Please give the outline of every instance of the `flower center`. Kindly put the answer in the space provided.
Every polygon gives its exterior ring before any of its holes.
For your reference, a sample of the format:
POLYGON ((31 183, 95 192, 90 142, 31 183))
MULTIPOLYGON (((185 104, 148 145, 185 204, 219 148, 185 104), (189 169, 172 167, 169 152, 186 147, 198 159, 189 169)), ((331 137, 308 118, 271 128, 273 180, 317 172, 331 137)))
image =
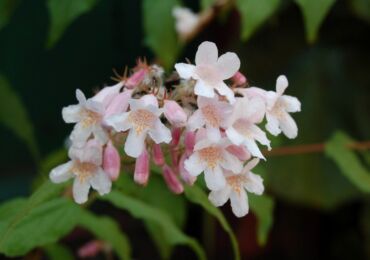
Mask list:
POLYGON ((207 105, 207 106, 201 108, 202 113, 207 122, 208 123, 214 127, 219 127, 221 119, 216 108, 215 107, 211 105, 207 105))
POLYGON ((96 173, 97 167, 95 164, 87 162, 85 162, 76 161, 73 166, 72 168, 72 172, 79 178, 80 182, 83 182, 94 174, 96 173))
POLYGON ((141 109, 137 109, 139 110, 132 111, 129 116, 128 119, 129 121, 133 126, 137 134, 140 134, 145 130, 152 127, 156 117, 153 113, 147 110, 141 109))
POLYGON ((246 176, 244 175, 233 175, 228 177, 227 176, 226 180, 228 184, 235 192, 239 194, 242 191, 243 187, 243 183, 247 182, 246 181, 246 176))
POLYGON ((216 147, 208 147, 200 150, 199 151, 200 159, 205 161, 206 162, 208 167, 212 169, 213 169, 217 166, 219 162, 223 160, 222 154, 222 150, 220 148, 216 147))
POLYGON ((97 124, 101 121, 102 117, 100 114, 91 110, 85 109, 83 109, 81 113, 83 118, 81 122, 82 122, 83 127, 88 127, 92 125, 97 124))
POLYGON ((221 81, 219 76, 219 72, 215 69, 207 65, 200 65, 196 67, 196 73, 199 77, 201 79, 211 85, 215 84, 221 81))
POLYGON ((283 102, 279 101, 281 100, 279 98, 275 104, 272 109, 272 113, 276 118, 281 119, 284 115, 285 110, 285 106, 284 106, 283 102))

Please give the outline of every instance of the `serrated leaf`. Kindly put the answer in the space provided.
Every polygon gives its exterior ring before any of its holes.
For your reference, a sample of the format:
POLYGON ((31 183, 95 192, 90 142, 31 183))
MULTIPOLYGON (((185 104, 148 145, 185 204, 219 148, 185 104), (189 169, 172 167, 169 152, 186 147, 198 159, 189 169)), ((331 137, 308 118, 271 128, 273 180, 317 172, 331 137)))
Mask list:
POLYGON ((39 160, 39 153, 36 141, 35 139, 33 126, 29 117, 26 109, 16 93, 15 93, 6 79, 1 75, 0 76, 0 122, 13 131, 20 139, 26 143, 35 160, 39 160))
POLYGON ((362 19, 370 23, 370 1, 368 0, 351 0, 350 3, 353 10, 356 15, 362 19))
POLYGON ((43 247, 43 249, 45 252, 49 260, 71 260, 75 259, 71 251, 66 247, 60 244, 58 244, 54 243, 56 244, 51 244, 43 247))
POLYGON ((253 213, 256 215, 258 223, 257 234, 257 239, 258 243, 262 246, 266 244, 269 232, 272 226, 273 222, 273 216, 274 204, 275 204, 273 199, 267 195, 258 196, 253 194, 248 194, 250 207, 253 213))
POLYGON ((4 27, 6 26, 17 7, 19 6, 20 2, 19 0, 1 0, 0 3, 0 30, 4 27))
POLYGON ((216 207, 210 203, 207 196, 202 189, 195 185, 191 186, 189 186, 185 187, 185 196, 192 202, 199 205, 211 215, 215 217, 218 221, 222 227, 229 236, 232 246, 234 253, 235 259, 240 259, 240 254, 238 244, 238 242, 232 229, 225 218, 220 210, 216 207))
MULTIPOLYGON (((58 198, 53 200, 40 204, 27 211, 22 210, 27 207, 28 203, 26 200, 21 204, 19 200, 15 203, 19 203, 19 207, 17 211, 1 220, 0 229, 0 252, 12 257, 24 255, 33 248, 56 242, 60 238, 67 234, 73 229, 76 224, 79 208, 69 200, 64 198, 58 198)), ((7 207, 3 206, 3 210, 7 207)))
POLYGON ((154 52, 159 60, 166 69, 170 68, 174 63, 181 49, 181 45, 178 41, 174 25, 175 23, 172 13, 173 8, 180 5, 178 0, 163 0, 159 2, 151 0, 144 0, 142 4, 142 8, 145 37, 145 42, 154 52))
POLYGON ((50 17, 50 23, 49 34, 48 38, 47 47, 50 48, 59 40, 69 25, 73 23, 78 17, 88 12, 97 4, 98 0, 48 0, 47 5, 50 17))
POLYGON ((329 141, 325 144, 325 152, 327 156, 334 160, 336 164, 340 169, 342 174, 350 181, 359 189, 364 192, 370 192, 370 172, 364 167, 359 159, 354 152, 348 149, 347 145, 352 142, 351 138, 342 132, 336 132, 329 141))
POLYGON ((336 0, 294 0, 300 8, 303 15, 306 32, 307 40, 311 43, 316 40, 318 31, 322 23, 327 15, 334 4, 336 0))
POLYGON ((242 25, 241 34, 241 38, 246 41, 255 33, 257 29, 273 15, 278 8, 281 0, 237 0, 236 5, 241 15, 242 25))
POLYGON ((148 221, 157 225, 163 230, 163 238, 167 241, 172 245, 186 245, 190 247, 197 255, 199 259, 206 259, 204 251, 197 241, 183 233, 174 223, 170 217, 163 211, 149 205, 144 202, 126 195, 118 191, 112 191, 111 193, 105 196, 100 198, 100 199, 111 202, 114 205, 119 208, 129 211, 131 215, 146 222, 148 221))
POLYGON ((131 259, 131 247, 129 241, 127 237, 120 229, 119 225, 112 219, 108 217, 100 217, 96 216, 89 212, 85 210, 86 211, 82 211, 78 217, 78 224, 91 232, 98 238, 108 243, 116 252, 120 259, 131 259))

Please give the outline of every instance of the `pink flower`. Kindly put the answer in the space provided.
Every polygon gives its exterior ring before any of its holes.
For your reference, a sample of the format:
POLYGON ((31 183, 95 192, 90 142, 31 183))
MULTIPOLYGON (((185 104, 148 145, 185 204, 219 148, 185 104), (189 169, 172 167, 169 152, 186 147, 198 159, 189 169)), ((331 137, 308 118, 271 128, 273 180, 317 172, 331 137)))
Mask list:
POLYGON ((217 47, 214 43, 206 41, 201 44, 200 45, 196 54, 195 65, 183 63, 177 63, 175 67, 181 78, 188 79, 192 78, 197 80, 194 91, 196 95, 211 98, 215 96, 214 90, 217 90, 219 94, 226 97, 232 104, 235 100, 234 93, 223 81, 230 78, 240 69, 240 61, 238 57, 235 53, 228 52, 219 57, 218 56, 218 51, 217 47))
POLYGON ((119 153, 112 143, 110 140, 104 150, 103 161, 103 168, 104 170, 108 175, 112 181, 114 181, 118 179, 120 173, 121 161, 119 153))
POLYGON ((148 72, 148 69, 146 68, 141 68, 138 70, 132 75, 124 82, 125 86, 129 89, 132 89, 139 85, 144 79, 146 76, 148 72))
POLYGON ((178 103, 172 100, 166 100, 165 99, 163 109, 164 107, 164 114, 167 119, 173 126, 177 127, 181 127, 185 126, 187 120, 187 116, 184 110, 182 109, 178 103))
POLYGON ((129 104, 130 103, 128 103, 131 98, 133 91, 134 90, 126 89, 125 90, 114 97, 111 101, 109 105, 108 105, 104 115, 104 118, 108 118, 108 117, 113 115, 122 113, 127 111, 129 104))
POLYGON ((98 92, 95 96, 91 98, 94 102, 97 102, 103 104, 104 107, 107 107, 110 102, 118 95, 124 83, 120 82, 113 86, 111 86, 105 87, 98 92))
POLYGON ((146 135, 149 135, 156 144, 165 143, 169 143, 171 140, 171 131, 160 121, 160 117, 162 110, 158 108, 158 100, 152 95, 146 95, 138 99, 132 99, 129 101, 130 107, 130 111, 121 114, 110 116, 106 121, 108 125, 113 127, 117 131, 129 131, 124 148, 125 152, 130 156, 136 158, 144 151, 146 135))
POLYGON ((207 133, 208 138, 213 141, 218 141, 221 137, 220 128, 226 128, 228 123, 229 117, 231 115, 233 107, 229 104, 225 102, 218 101, 218 98, 213 99, 202 97, 198 97, 197 104, 198 102, 198 108, 188 120, 188 126, 189 130, 193 131, 202 127, 205 126, 207 133))

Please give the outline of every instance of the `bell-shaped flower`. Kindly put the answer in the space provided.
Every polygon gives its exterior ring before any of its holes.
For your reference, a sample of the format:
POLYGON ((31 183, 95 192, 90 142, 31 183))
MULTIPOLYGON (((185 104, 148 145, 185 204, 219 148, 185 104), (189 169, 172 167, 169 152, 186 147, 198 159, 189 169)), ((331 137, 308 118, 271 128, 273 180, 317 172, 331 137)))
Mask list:
POLYGON ((122 132, 129 130, 124 149, 129 156, 136 158, 140 156, 144 150, 146 136, 149 135, 154 142, 158 144, 161 143, 169 143, 171 140, 171 131, 161 122, 160 117, 162 110, 158 108, 158 102, 155 96, 151 95, 146 95, 138 99, 132 99, 129 101, 130 111, 112 116, 106 119, 106 123, 117 131, 122 132))
POLYGON ((194 148, 194 151, 184 163, 185 168, 192 176, 197 176, 204 171, 204 174, 207 187, 211 190, 218 190, 224 187, 226 182, 223 174, 223 170, 229 170, 235 173, 239 173, 242 169, 242 162, 235 156, 230 153, 227 148, 231 143, 225 138, 220 139, 219 142, 213 142, 206 138, 199 138, 194 148))
POLYGON ((71 105, 63 108, 62 113, 63 118, 66 123, 76 123, 76 124, 71 134, 70 138, 74 146, 81 147, 85 144, 89 137, 93 134, 96 139, 102 144, 106 143, 108 139, 107 135, 101 124, 104 116, 105 108, 103 102, 93 100, 93 98, 87 100, 81 90, 77 89, 76 92, 76 97, 80 104, 75 105, 71 105))
POLYGON ((288 137, 292 139, 296 137, 298 133, 298 129, 296 123, 289 113, 292 113, 301 111, 301 104, 299 100, 295 97, 286 95, 282 95, 288 86, 288 82, 287 78, 283 74, 277 78, 276 85, 276 92, 270 91, 266 92, 266 101, 267 105, 266 116, 267 121, 266 128, 270 133, 276 136, 282 132, 288 137))
POLYGON ((57 183, 64 182, 71 178, 74 178, 73 187, 73 196, 75 201, 80 204, 87 201, 90 187, 98 191, 99 195, 103 195, 109 193, 111 189, 111 181, 108 175, 104 171, 102 167, 102 146, 95 140, 89 140, 84 147, 80 148, 72 147, 69 152, 70 161, 55 168, 50 172, 50 178, 52 182, 57 183))
POLYGON ((265 132, 260 129, 256 124, 262 122, 265 112, 265 104, 263 100, 259 98, 248 99, 247 96, 243 98, 238 98, 235 104, 233 113, 230 119, 229 123, 230 125, 225 132, 227 136, 233 144, 238 145, 244 145, 252 155, 260 158, 265 159, 258 147, 256 141, 266 146, 270 149, 270 142, 267 138, 265 132))
POLYGON ((212 98, 198 97, 197 104, 198 102, 198 110, 196 110, 188 120, 188 126, 189 130, 193 131, 200 128, 205 127, 207 131, 207 137, 212 141, 216 141, 220 140, 221 136, 220 128, 226 128, 228 123, 229 118, 232 114, 233 108, 229 103, 219 101, 218 98, 212 98))
POLYGON ((175 67, 181 78, 188 79, 192 78, 197 80, 194 90, 196 95, 211 98, 215 96, 214 90, 217 90, 220 95, 225 96, 232 104, 235 100, 234 93, 223 81, 230 78, 240 69, 240 61, 236 53, 228 52, 219 57, 218 56, 218 50, 216 45, 212 42, 204 41, 198 48, 195 60, 195 65, 183 63, 177 63, 175 67))
POLYGON ((211 191, 209 195, 209 200, 217 207, 222 206, 230 199, 232 210, 235 216, 239 217, 243 217, 247 214, 249 210, 249 206, 247 194, 247 191, 259 195, 260 195, 264 192, 263 180, 260 176, 253 173, 250 171, 258 164, 259 160, 256 158, 247 163, 241 173, 235 174, 229 171, 225 172, 226 184, 222 189, 215 191, 211 191))

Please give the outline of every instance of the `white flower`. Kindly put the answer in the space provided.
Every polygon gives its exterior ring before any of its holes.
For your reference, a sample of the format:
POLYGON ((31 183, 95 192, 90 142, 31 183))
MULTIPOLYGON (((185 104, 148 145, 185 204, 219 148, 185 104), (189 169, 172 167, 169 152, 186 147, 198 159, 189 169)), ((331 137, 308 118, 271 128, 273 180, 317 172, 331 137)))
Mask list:
POLYGON ((72 147, 69 152, 70 161, 55 168, 50 172, 50 178, 52 182, 57 183, 64 182, 73 177, 74 177, 73 190, 73 196, 75 201, 80 204, 87 201, 90 187, 98 191, 99 195, 103 195, 109 193, 111 189, 111 180, 102 168, 102 146, 94 140, 89 140, 83 148, 72 147))
POLYGON ((260 176, 253 173, 250 170, 254 168, 258 163, 259 159, 255 158, 248 163, 240 174, 234 174, 230 172, 225 173, 226 180, 226 184, 224 188, 216 191, 211 191, 209 195, 209 200, 217 207, 222 206, 230 199, 232 210, 236 217, 243 217, 248 213, 249 209, 248 199, 246 191, 259 195, 260 195, 264 192, 263 180, 260 176))
POLYGON ((206 98, 200 96, 197 101, 198 105, 198 110, 196 110, 188 120, 188 124, 189 130, 193 131, 202 127, 205 125, 207 132, 207 137, 212 141, 218 141, 221 137, 220 128, 225 128, 232 112, 233 107, 229 104, 225 102, 218 101, 218 98, 206 98))
POLYGON ((230 144, 228 140, 225 138, 220 139, 219 142, 215 143, 212 142, 206 138, 197 138, 199 139, 194 148, 193 154, 184 162, 184 166, 187 171, 193 176, 197 176, 204 171, 205 180, 208 188, 211 190, 217 190, 221 189, 225 186, 226 182, 223 173, 223 169, 233 171, 231 172, 237 173, 242 170, 242 164, 240 160, 235 156, 230 153, 227 148, 230 144))
POLYGON ((299 100, 295 97, 284 95, 283 94, 285 90, 288 86, 288 82, 287 78, 283 75, 278 77, 276 84, 276 92, 270 91, 266 92, 266 98, 267 106, 266 117, 267 121, 266 128, 270 133, 276 136, 282 132, 289 138, 293 139, 297 136, 298 130, 297 126, 293 118, 288 113, 295 112, 299 112, 301 109, 301 104, 299 100))
POLYGON ((245 98, 237 98, 234 108, 234 110, 229 122, 230 125, 225 132, 230 141, 236 145, 244 145, 252 155, 260 158, 265 159, 258 147, 256 141, 266 146, 271 150, 270 142, 267 138, 265 132, 260 129, 256 124, 262 122, 265 112, 265 104, 263 100, 257 97, 251 99, 245 98))
POLYGON ((160 121, 160 116, 163 110, 158 108, 158 100, 152 95, 146 95, 138 99, 132 99, 129 101, 130 107, 130 111, 108 117, 106 120, 107 125, 112 126, 117 131, 129 131, 124 148, 125 152, 130 156, 136 158, 143 152, 145 145, 145 140, 148 133, 155 143, 169 143, 172 139, 170 130, 160 121))
POLYGON ((173 15, 176 21, 175 26, 175 28, 180 37, 180 38, 187 37, 185 36, 192 32, 197 25, 199 21, 199 15, 198 15, 193 12, 188 8, 180 7, 174 7, 172 11, 172 15, 173 15))
POLYGON ((235 53, 227 52, 218 58, 218 49, 214 43, 206 41, 201 44, 200 45, 196 54, 195 65, 182 63, 177 63, 175 67, 181 78, 188 79, 192 78, 197 80, 194 91, 196 95, 212 98, 215 96, 215 88, 221 96, 226 96, 228 100, 232 103, 235 101, 234 93, 223 81, 230 78, 240 69, 240 61, 238 57, 235 53))

